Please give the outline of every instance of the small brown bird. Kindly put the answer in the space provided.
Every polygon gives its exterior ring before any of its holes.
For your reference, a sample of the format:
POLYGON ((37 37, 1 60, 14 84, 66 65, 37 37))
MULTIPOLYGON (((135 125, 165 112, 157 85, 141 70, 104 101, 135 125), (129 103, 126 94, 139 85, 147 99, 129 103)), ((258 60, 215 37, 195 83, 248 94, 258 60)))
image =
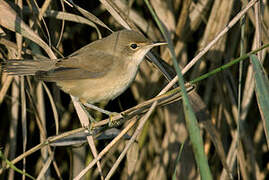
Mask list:
POLYGON ((79 98, 83 102, 93 103, 111 100, 117 97, 128 88, 133 81, 137 73, 140 64, 147 52, 153 47, 166 44, 167 43, 154 43, 146 38, 138 32, 127 30, 122 30, 113 33, 105 38, 95 41, 83 47, 67 57, 59 59, 31 60, 8 60, 2 63, 4 72, 6 72, 11 75, 33 75, 41 80, 55 82, 65 92, 79 98))

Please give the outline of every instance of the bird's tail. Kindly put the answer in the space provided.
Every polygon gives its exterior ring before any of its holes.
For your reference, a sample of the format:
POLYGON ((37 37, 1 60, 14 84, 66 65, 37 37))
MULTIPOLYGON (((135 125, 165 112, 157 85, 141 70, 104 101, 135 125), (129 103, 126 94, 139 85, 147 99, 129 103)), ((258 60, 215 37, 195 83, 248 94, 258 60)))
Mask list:
POLYGON ((55 64, 55 61, 51 60, 8 60, 1 63, 2 70, 10 75, 36 75, 34 74, 38 71, 47 71, 53 68, 55 64))

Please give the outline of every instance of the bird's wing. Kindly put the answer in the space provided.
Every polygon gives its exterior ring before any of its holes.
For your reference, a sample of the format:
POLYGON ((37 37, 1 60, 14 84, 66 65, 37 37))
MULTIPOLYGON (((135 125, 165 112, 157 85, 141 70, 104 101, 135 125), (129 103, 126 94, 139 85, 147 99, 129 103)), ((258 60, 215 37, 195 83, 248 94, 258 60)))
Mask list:
POLYGON ((84 54, 80 54, 79 56, 75 54, 68 57, 67 58, 59 59, 55 65, 55 68, 52 69, 48 71, 37 71, 35 75, 36 75, 38 79, 44 80, 46 81, 69 80, 74 80, 83 79, 98 78, 102 77, 111 69, 114 64, 115 60, 112 55, 103 53, 104 52, 97 51, 93 52, 85 52, 84 54))

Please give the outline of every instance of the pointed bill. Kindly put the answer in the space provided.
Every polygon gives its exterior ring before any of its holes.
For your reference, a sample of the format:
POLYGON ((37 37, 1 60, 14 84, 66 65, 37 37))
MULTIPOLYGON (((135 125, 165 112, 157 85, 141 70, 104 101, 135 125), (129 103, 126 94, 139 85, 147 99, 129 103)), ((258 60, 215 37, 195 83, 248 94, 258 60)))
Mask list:
POLYGON ((155 42, 149 46, 155 47, 156 46, 167 45, 169 43, 165 42, 155 42))

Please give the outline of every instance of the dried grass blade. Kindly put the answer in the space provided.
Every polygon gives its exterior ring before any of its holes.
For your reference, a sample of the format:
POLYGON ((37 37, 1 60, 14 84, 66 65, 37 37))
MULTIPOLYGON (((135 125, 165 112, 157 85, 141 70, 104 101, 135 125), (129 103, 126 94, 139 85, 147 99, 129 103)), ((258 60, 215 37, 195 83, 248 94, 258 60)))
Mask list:
POLYGON ((50 58, 55 59, 57 59, 56 58, 50 47, 28 26, 23 21, 9 5, 8 3, 4 1, 0 1, 0 25, 12 31, 16 32, 29 39, 36 43, 45 50, 50 57, 50 58))
MULTIPOLYGON (((90 127, 89 120, 87 113, 83 108, 83 107, 80 102, 77 101, 75 97, 71 96, 73 103, 76 109, 77 113, 79 117, 80 122, 83 128, 84 127, 90 127)), ((92 153, 95 159, 96 157, 97 159, 98 153, 96 147, 93 140, 93 136, 92 135, 88 135, 90 136, 87 136, 88 143, 90 147, 92 153)), ((103 175, 100 162, 99 160, 97 163, 98 170, 100 174, 101 178, 102 179, 103 179, 103 175)))
POLYGON ((42 84, 49 98, 51 106, 53 113, 54 118, 56 127, 56 136, 59 132, 59 118, 56 106, 50 91, 46 85, 46 84, 42 82, 42 84))
POLYGON ((119 9, 115 3, 109 0, 100 0, 100 1, 105 7, 109 12, 123 27, 127 29, 134 29, 135 27, 135 25, 127 18, 126 17, 123 12, 119 9))
POLYGON ((1 105, 3 101, 6 94, 11 83, 13 79, 13 77, 12 76, 8 76, 4 82, 0 91, 0 103, 1 105))
POLYGON ((113 32, 111 29, 98 18, 96 16, 82 8, 78 6, 74 3, 72 1, 72 5, 83 15, 88 19, 93 22, 107 29, 112 32, 113 32))
POLYGON ((69 21, 79 23, 85 24, 90 26, 96 29, 97 32, 99 37, 101 37, 101 34, 98 28, 94 23, 83 17, 73 14, 65 12, 62 12, 53 10, 49 10, 45 12, 44 17, 52 17, 56 19, 69 21))

